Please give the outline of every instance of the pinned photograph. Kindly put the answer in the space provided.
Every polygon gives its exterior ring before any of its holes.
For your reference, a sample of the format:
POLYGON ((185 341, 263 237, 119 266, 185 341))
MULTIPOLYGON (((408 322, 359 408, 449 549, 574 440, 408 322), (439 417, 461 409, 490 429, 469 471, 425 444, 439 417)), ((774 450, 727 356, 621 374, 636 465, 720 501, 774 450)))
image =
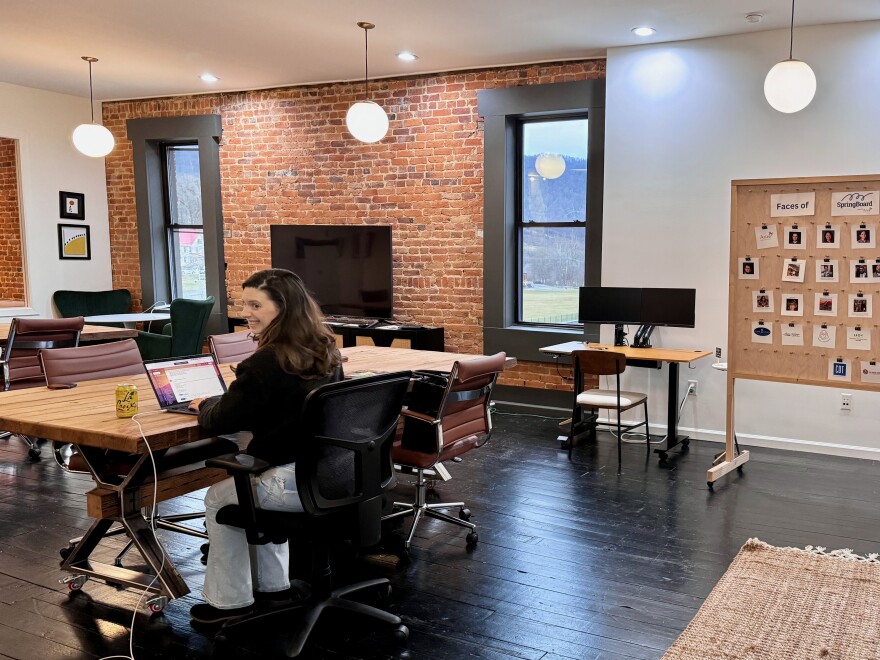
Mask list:
POLYGON ((813 346, 824 348, 834 348, 836 343, 836 326, 822 324, 824 325, 813 325, 813 346))
POLYGON ((781 308, 780 313, 784 316, 803 316, 804 311, 803 307, 803 294, 791 294, 783 293, 781 297, 781 308))
POLYGON ((852 244, 853 248, 876 248, 876 240, 874 228, 874 225, 870 225, 860 224, 861 225, 852 226, 851 229, 852 244))
POLYGON ((863 260, 850 261, 850 283, 864 283, 869 277, 869 265, 863 260))
POLYGON ((823 293, 815 293, 814 314, 817 316, 836 316, 838 308, 838 294, 834 293, 823 293))
POLYGON ((752 332, 751 334, 753 343, 768 344, 773 344, 773 324, 757 321, 752 323, 752 332))
POLYGON ((774 312, 774 297, 772 291, 764 290, 760 290, 758 291, 752 291, 753 312, 764 313, 770 313, 774 312))
POLYGON ((806 250, 806 238, 804 229, 796 226, 784 227, 784 235, 785 239, 784 244, 785 249, 806 250))
POLYGON ((759 279, 759 261, 745 258, 738 258, 739 268, 739 279, 759 279))
POLYGON ((791 282, 804 282, 806 267, 806 262, 802 260, 790 259, 783 260, 782 281, 791 282))
POLYGON ((783 323, 780 328, 781 344, 785 346, 804 346, 804 326, 800 323, 783 323))
POLYGON ((871 264, 870 275, 869 279, 876 282, 880 282, 880 261, 871 264))
POLYGON ((852 366, 852 361, 848 359, 838 358, 833 358, 829 360, 828 375, 828 379, 831 380, 846 382, 851 382, 852 378, 851 370, 852 366))
POLYGON ((847 327, 847 340, 846 347, 850 350, 870 350, 871 346, 871 329, 861 326, 847 327))
POLYGON ((836 249, 840 247, 840 228, 837 224, 833 226, 827 225, 817 230, 817 247, 827 249, 836 249))
POLYGON ((779 244, 778 237, 777 225, 773 224, 768 225, 762 225, 755 228, 756 242, 758 249, 776 248, 779 244))
POLYGON ((848 305, 849 313, 849 317, 856 318, 872 318, 872 296, 869 294, 848 294, 849 301, 848 305))
POLYGON ((859 370, 860 369, 861 382, 870 383, 880 383, 880 364, 875 361, 863 361, 860 362, 859 370))
POLYGON ((821 260, 816 263, 816 282, 828 282, 830 283, 839 281, 838 272, 838 260, 835 259, 831 260, 821 260))

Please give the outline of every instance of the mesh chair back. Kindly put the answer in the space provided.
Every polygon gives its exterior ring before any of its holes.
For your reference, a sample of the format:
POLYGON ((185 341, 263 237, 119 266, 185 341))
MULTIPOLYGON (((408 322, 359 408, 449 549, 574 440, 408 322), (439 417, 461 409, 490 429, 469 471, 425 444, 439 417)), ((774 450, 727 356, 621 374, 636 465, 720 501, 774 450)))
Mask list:
POLYGON ((213 296, 209 296, 204 300, 174 299, 170 307, 171 333, 171 350, 170 357, 186 356, 201 353, 203 343, 205 339, 207 325, 215 300, 213 296))
POLYGON ((132 338, 126 340, 97 345, 41 351, 40 356, 47 384, 75 383, 104 378, 111 378, 144 374, 144 369, 142 359, 136 343, 132 338))
POLYGON ((395 481, 391 457, 391 445, 411 375, 406 371, 344 381, 323 386, 312 391, 307 398, 303 410, 304 433, 299 440, 302 448, 296 464, 297 488, 305 511, 313 517, 342 512, 346 508, 357 517, 360 532, 358 540, 363 546, 377 542, 381 531, 381 495, 393 486, 395 481))
POLYGON ((34 386, 42 384, 43 374, 39 356, 40 350, 77 346, 85 322, 82 316, 68 319, 47 319, 13 318, 6 344, 1 360, 3 371, 3 388, 7 390, 16 385, 34 386))
POLYGON ((248 332, 234 332, 226 334, 208 336, 208 341, 211 352, 219 364, 232 363, 240 362, 254 353, 257 347, 257 343, 254 339, 252 334, 248 332))
POLYGON ((622 353, 613 351, 597 350, 581 350, 579 351, 574 351, 572 355, 578 362, 581 372, 585 374, 602 375, 619 375, 626 369, 626 356, 622 353))

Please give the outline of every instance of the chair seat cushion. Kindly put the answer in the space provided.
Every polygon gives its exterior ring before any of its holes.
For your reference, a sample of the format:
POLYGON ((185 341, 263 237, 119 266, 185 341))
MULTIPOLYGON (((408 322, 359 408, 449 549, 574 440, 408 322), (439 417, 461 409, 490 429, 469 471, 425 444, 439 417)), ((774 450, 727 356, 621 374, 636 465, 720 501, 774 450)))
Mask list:
MULTIPOLYGON (((611 390, 591 389, 580 394, 577 398, 577 404, 583 406, 602 408, 617 408, 617 394, 616 390, 611 390)), ((626 409, 642 403, 648 396, 640 392, 620 391, 620 405, 621 409, 626 409)))

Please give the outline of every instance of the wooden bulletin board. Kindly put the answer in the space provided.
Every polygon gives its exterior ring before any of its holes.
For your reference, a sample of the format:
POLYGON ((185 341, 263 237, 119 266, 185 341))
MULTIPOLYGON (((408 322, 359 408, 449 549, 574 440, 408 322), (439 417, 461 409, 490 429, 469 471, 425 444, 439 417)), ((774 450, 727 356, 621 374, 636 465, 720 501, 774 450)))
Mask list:
POLYGON ((863 176, 732 181, 732 195, 728 379, 742 378, 880 391, 880 235, 880 175, 863 176), (751 259, 751 273, 745 266, 751 259), (777 245, 772 247, 774 231, 777 245), (803 345, 797 345, 799 334, 803 345))

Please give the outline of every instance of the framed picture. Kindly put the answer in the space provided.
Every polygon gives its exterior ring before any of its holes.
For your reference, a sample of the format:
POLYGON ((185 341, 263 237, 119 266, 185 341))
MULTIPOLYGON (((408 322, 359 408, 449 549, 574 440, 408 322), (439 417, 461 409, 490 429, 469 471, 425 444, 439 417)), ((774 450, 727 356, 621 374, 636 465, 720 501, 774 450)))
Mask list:
POLYGON ((59 259, 82 259, 87 260, 91 259, 90 240, 90 227, 87 225, 80 225, 58 224, 58 237, 59 259))
POLYGON ((71 192, 59 191, 60 218, 66 219, 85 220, 84 198, 84 194, 71 192))

